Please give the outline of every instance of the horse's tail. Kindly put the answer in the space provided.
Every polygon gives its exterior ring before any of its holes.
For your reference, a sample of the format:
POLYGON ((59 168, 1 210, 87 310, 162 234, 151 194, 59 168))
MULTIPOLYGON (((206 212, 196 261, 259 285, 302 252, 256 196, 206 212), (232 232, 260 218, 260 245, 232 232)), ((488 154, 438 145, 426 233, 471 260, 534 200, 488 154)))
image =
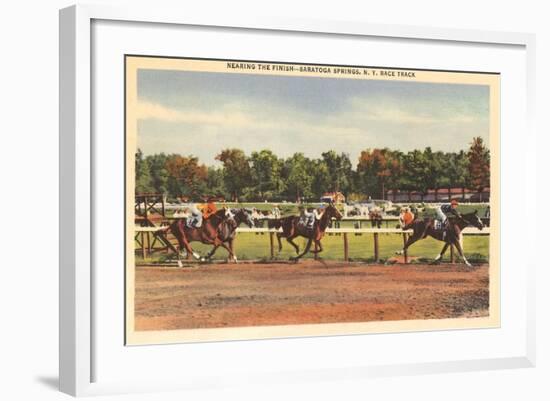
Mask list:
POLYGON ((177 219, 173 221, 173 222, 166 226, 161 229, 165 232, 169 231, 175 236, 179 243, 181 242, 181 238, 184 234, 183 230, 183 226, 185 223, 186 219, 177 219))

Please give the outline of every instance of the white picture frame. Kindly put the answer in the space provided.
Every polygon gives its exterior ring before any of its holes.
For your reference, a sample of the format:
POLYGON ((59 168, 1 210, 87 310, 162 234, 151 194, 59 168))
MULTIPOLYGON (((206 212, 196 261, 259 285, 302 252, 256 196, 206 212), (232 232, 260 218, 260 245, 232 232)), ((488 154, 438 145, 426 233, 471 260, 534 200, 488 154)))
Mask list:
MULTIPOLYGON (((92 131, 94 113, 92 101, 92 79, 94 72, 92 29, 94 22, 103 21, 202 27, 224 30, 228 28, 235 30, 280 32, 289 34, 331 35, 358 38, 374 37, 389 40, 413 40, 440 43, 459 43, 474 47, 480 45, 510 46, 520 51, 517 57, 525 62, 525 113, 518 118, 524 123, 526 147, 535 146, 535 136, 532 126, 532 113, 534 109, 534 59, 535 37, 529 34, 428 28, 424 27, 377 25, 367 23, 261 18, 246 16, 239 20, 226 20, 222 17, 206 15, 187 15, 177 10, 150 9, 79 5, 60 10, 60 329, 60 390, 71 395, 83 395, 175 389, 197 389, 246 383, 248 379, 260 382, 276 382, 324 380, 346 377, 358 378, 410 374, 530 367, 535 365, 535 306, 534 261, 528 251, 521 267, 525 270, 525 280, 517 283, 521 286, 520 294, 524 295, 521 326, 525 331, 516 345, 522 352, 504 353, 487 357, 481 354, 462 360, 454 359, 430 362, 411 360, 406 363, 380 363, 330 368, 330 361, 317 369, 301 368, 274 372, 251 371, 243 378, 218 376, 207 377, 199 373, 185 380, 152 378, 148 382, 111 378, 107 380, 97 380, 101 375, 95 363, 95 333, 97 321, 92 299, 97 282, 93 273, 94 259, 94 199, 95 171, 94 154, 102 150, 95 147, 92 131)), ((524 167, 515 179, 520 179, 531 188, 535 188, 535 159, 530 157, 525 159, 524 167)), ((514 250, 501 248, 501 253, 510 253, 514 250)), ((269 347, 272 342, 263 342, 262 347, 269 347)), ((215 347, 230 347, 219 342, 215 347)), ((503 231, 513 229, 503 225, 503 231)), ((511 95, 503 92, 502 97, 511 95)))

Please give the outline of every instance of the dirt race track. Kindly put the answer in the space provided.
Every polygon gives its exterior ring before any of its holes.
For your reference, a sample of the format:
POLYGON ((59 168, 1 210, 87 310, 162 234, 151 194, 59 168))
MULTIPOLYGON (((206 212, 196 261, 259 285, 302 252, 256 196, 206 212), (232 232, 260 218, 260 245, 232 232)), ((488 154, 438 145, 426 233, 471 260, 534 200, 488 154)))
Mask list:
POLYGON ((428 319, 487 316, 489 308, 489 284, 488 265, 475 266, 472 270, 457 264, 426 265, 418 264, 373 265, 339 262, 324 262, 308 260, 297 263, 257 263, 196 265, 182 268, 164 267, 136 267, 135 330, 167 330, 178 329, 316 323, 359 322, 387 320, 428 319))
POLYGON ((135 330, 160 330, 316 323, 353 322, 487 316, 489 305, 489 286, 488 265, 479 265, 472 269, 456 264, 426 265, 418 264, 372 265, 353 263, 306 260, 298 263, 266 263, 212 264, 182 268, 136 267, 135 330))

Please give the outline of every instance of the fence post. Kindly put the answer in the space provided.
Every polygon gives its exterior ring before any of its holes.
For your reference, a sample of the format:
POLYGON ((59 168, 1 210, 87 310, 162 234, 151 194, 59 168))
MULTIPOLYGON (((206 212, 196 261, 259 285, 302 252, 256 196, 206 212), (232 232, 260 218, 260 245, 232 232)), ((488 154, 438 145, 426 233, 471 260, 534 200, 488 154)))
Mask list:
POLYGON ((270 243, 270 251, 271 259, 274 259, 274 233, 272 232, 269 233, 270 243))
POLYGON ((141 240, 142 256, 144 260, 146 257, 146 248, 145 237, 145 233, 143 230, 141 233, 141 240))
POLYGON ((379 235, 378 233, 374 233, 374 256, 375 262, 379 263, 379 235))
POLYGON ((403 253, 404 259, 404 263, 407 264, 408 262, 408 252, 406 248, 405 247, 406 244, 408 239, 408 235, 407 233, 403 233, 403 247, 404 251, 403 253))
POLYGON ((347 261, 349 260, 349 254, 348 239, 348 235, 345 231, 343 234, 344 248, 344 260, 347 261))

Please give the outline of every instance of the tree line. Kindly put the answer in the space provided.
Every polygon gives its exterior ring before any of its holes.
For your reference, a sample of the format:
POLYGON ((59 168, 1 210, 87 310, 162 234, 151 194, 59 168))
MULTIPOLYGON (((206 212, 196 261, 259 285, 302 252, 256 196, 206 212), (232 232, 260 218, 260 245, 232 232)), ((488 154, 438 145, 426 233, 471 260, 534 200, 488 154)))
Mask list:
POLYGON ((354 164, 348 154, 331 151, 323 152, 319 158, 309 158, 300 152, 286 158, 280 158, 270 150, 255 151, 248 155, 239 148, 223 149, 215 158, 221 163, 219 167, 203 165, 197 157, 162 153, 145 156, 139 148, 135 159, 136 193, 151 192, 162 193, 174 198, 182 196, 198 200, 206 196, 215 196, 234 201, 316 201, 326 192, 341 192, 350 200, 362 200, 369 196, 375 199, 384 198, 387 190, 415 191, 425 194, 430 189, 466 188, 480 192, 490 184, 490 154, 481 137, 477 137, 472 140, 468 149, 457 152, 434 151, 430 148, 405 152, 384 148, 364 149, 354 164))

